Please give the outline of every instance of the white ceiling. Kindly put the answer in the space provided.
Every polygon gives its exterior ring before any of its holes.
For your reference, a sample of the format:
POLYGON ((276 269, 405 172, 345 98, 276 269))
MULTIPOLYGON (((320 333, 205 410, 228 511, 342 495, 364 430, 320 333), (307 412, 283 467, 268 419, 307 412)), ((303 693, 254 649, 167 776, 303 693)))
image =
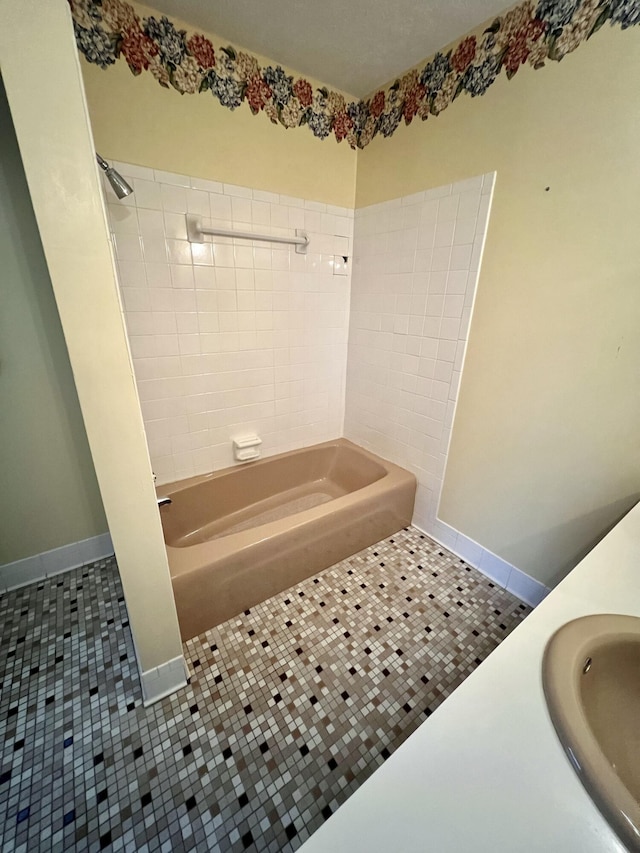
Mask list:
POLYGON ((512 4, 505 0, 205 0, 149 0, 152 6, 165 14, 185 20, 195 28, 213 32, 230 43, 264 55, 307 75, 358 97, 364 96, 512 4))

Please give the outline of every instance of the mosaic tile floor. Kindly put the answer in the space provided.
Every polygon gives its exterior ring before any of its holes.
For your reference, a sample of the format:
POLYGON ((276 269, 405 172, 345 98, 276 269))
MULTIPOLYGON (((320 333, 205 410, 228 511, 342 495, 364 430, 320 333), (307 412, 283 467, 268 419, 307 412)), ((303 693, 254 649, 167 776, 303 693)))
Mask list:
POLYGON ((4 851, 124 850, 129 851, 294 851, 407 738, 530 611, 520 602, 410 527, 185 644, 192 677, 187 689, 145 710, 142 706, 124 600, 113 558, 9 593, 0 598, 2 696, 0 700, 0 848, 4 851))

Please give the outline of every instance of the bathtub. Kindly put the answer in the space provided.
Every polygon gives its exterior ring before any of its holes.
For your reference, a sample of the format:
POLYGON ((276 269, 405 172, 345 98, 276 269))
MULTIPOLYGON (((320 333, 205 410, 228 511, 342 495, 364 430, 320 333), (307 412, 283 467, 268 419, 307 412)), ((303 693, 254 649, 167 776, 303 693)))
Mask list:
POLYGON ((181 632, 183 640, 194 637, 316 573, 407 526, 411 522, 416 486, 414 475, 342 438, 336 440, 158 487, 158 495, 171 497, 171 503, 161 507, 161 518, 181 632))

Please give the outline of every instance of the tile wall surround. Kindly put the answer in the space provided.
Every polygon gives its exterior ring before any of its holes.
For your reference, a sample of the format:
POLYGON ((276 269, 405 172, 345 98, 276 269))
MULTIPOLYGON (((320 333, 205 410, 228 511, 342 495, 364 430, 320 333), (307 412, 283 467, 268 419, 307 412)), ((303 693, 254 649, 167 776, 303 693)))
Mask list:
POLYGON ((233 465, 232 438, 255 432, 263 438, 262 452, 265 457, 342 435, 415 473, 419 482, 413 524, 533 606, 546 595, 549 589, 437 518, 437 513, 495 179, 491 173, 353 211, 324 204, 115 162, 115 167, 133 184, 135 194, 119 202, 105 184, 105 193, 126 321, 153 468, 160 483, 233 465), (308 255, 297 255, 292 247, 220 238, 198 245, 186 241, 185 212, 201 216, 205 225, 282 234, 304 227, 312 238, 308 255), (350 257, 347 275, 333 275, 334 255, 350 257))
POLYGON ((153 468, 160 483, 233 465, 232 438, 255 432, 261 436, 264 456, 341 436, 343 427, 350 275, 333 275, 334 255, 352 255, 353 211, 316 202, 119 163, 113 164, 134 187, 134 194, 119 202, 105 185, 105 196, 131 350, 153 468), (253 241, 206 237, 204 244, 190 244, 186 238, 185 213, 201 215, 204 225, 289 235, 298 227, 307 231, 311 240, 307 255, 297 254, 293 247, 253 241))
MULTIPOLYGON (((355 219, 345 421, 345 437, 412 471, 418 479, 414 524, 479 567, 505 587, 514 569, 514 584, 522 573, 439 520, 437 514, 474 299, 496 175, 491 173, 356 210, 355 219)), ((533 581, 526 598, 536 602, 547 589, 533 581)))

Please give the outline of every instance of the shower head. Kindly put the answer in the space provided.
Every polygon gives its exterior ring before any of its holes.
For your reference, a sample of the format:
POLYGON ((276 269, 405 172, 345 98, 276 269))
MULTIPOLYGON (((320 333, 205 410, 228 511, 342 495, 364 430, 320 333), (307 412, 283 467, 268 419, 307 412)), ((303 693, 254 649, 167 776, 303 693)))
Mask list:
POLYGON ((127 182, 114 168, 110 167, 106 161, 96 152, 96 158, 99 165, 103 170, 112 188, 119 199, 121 199, 133 193, 133 188, 127 182))

